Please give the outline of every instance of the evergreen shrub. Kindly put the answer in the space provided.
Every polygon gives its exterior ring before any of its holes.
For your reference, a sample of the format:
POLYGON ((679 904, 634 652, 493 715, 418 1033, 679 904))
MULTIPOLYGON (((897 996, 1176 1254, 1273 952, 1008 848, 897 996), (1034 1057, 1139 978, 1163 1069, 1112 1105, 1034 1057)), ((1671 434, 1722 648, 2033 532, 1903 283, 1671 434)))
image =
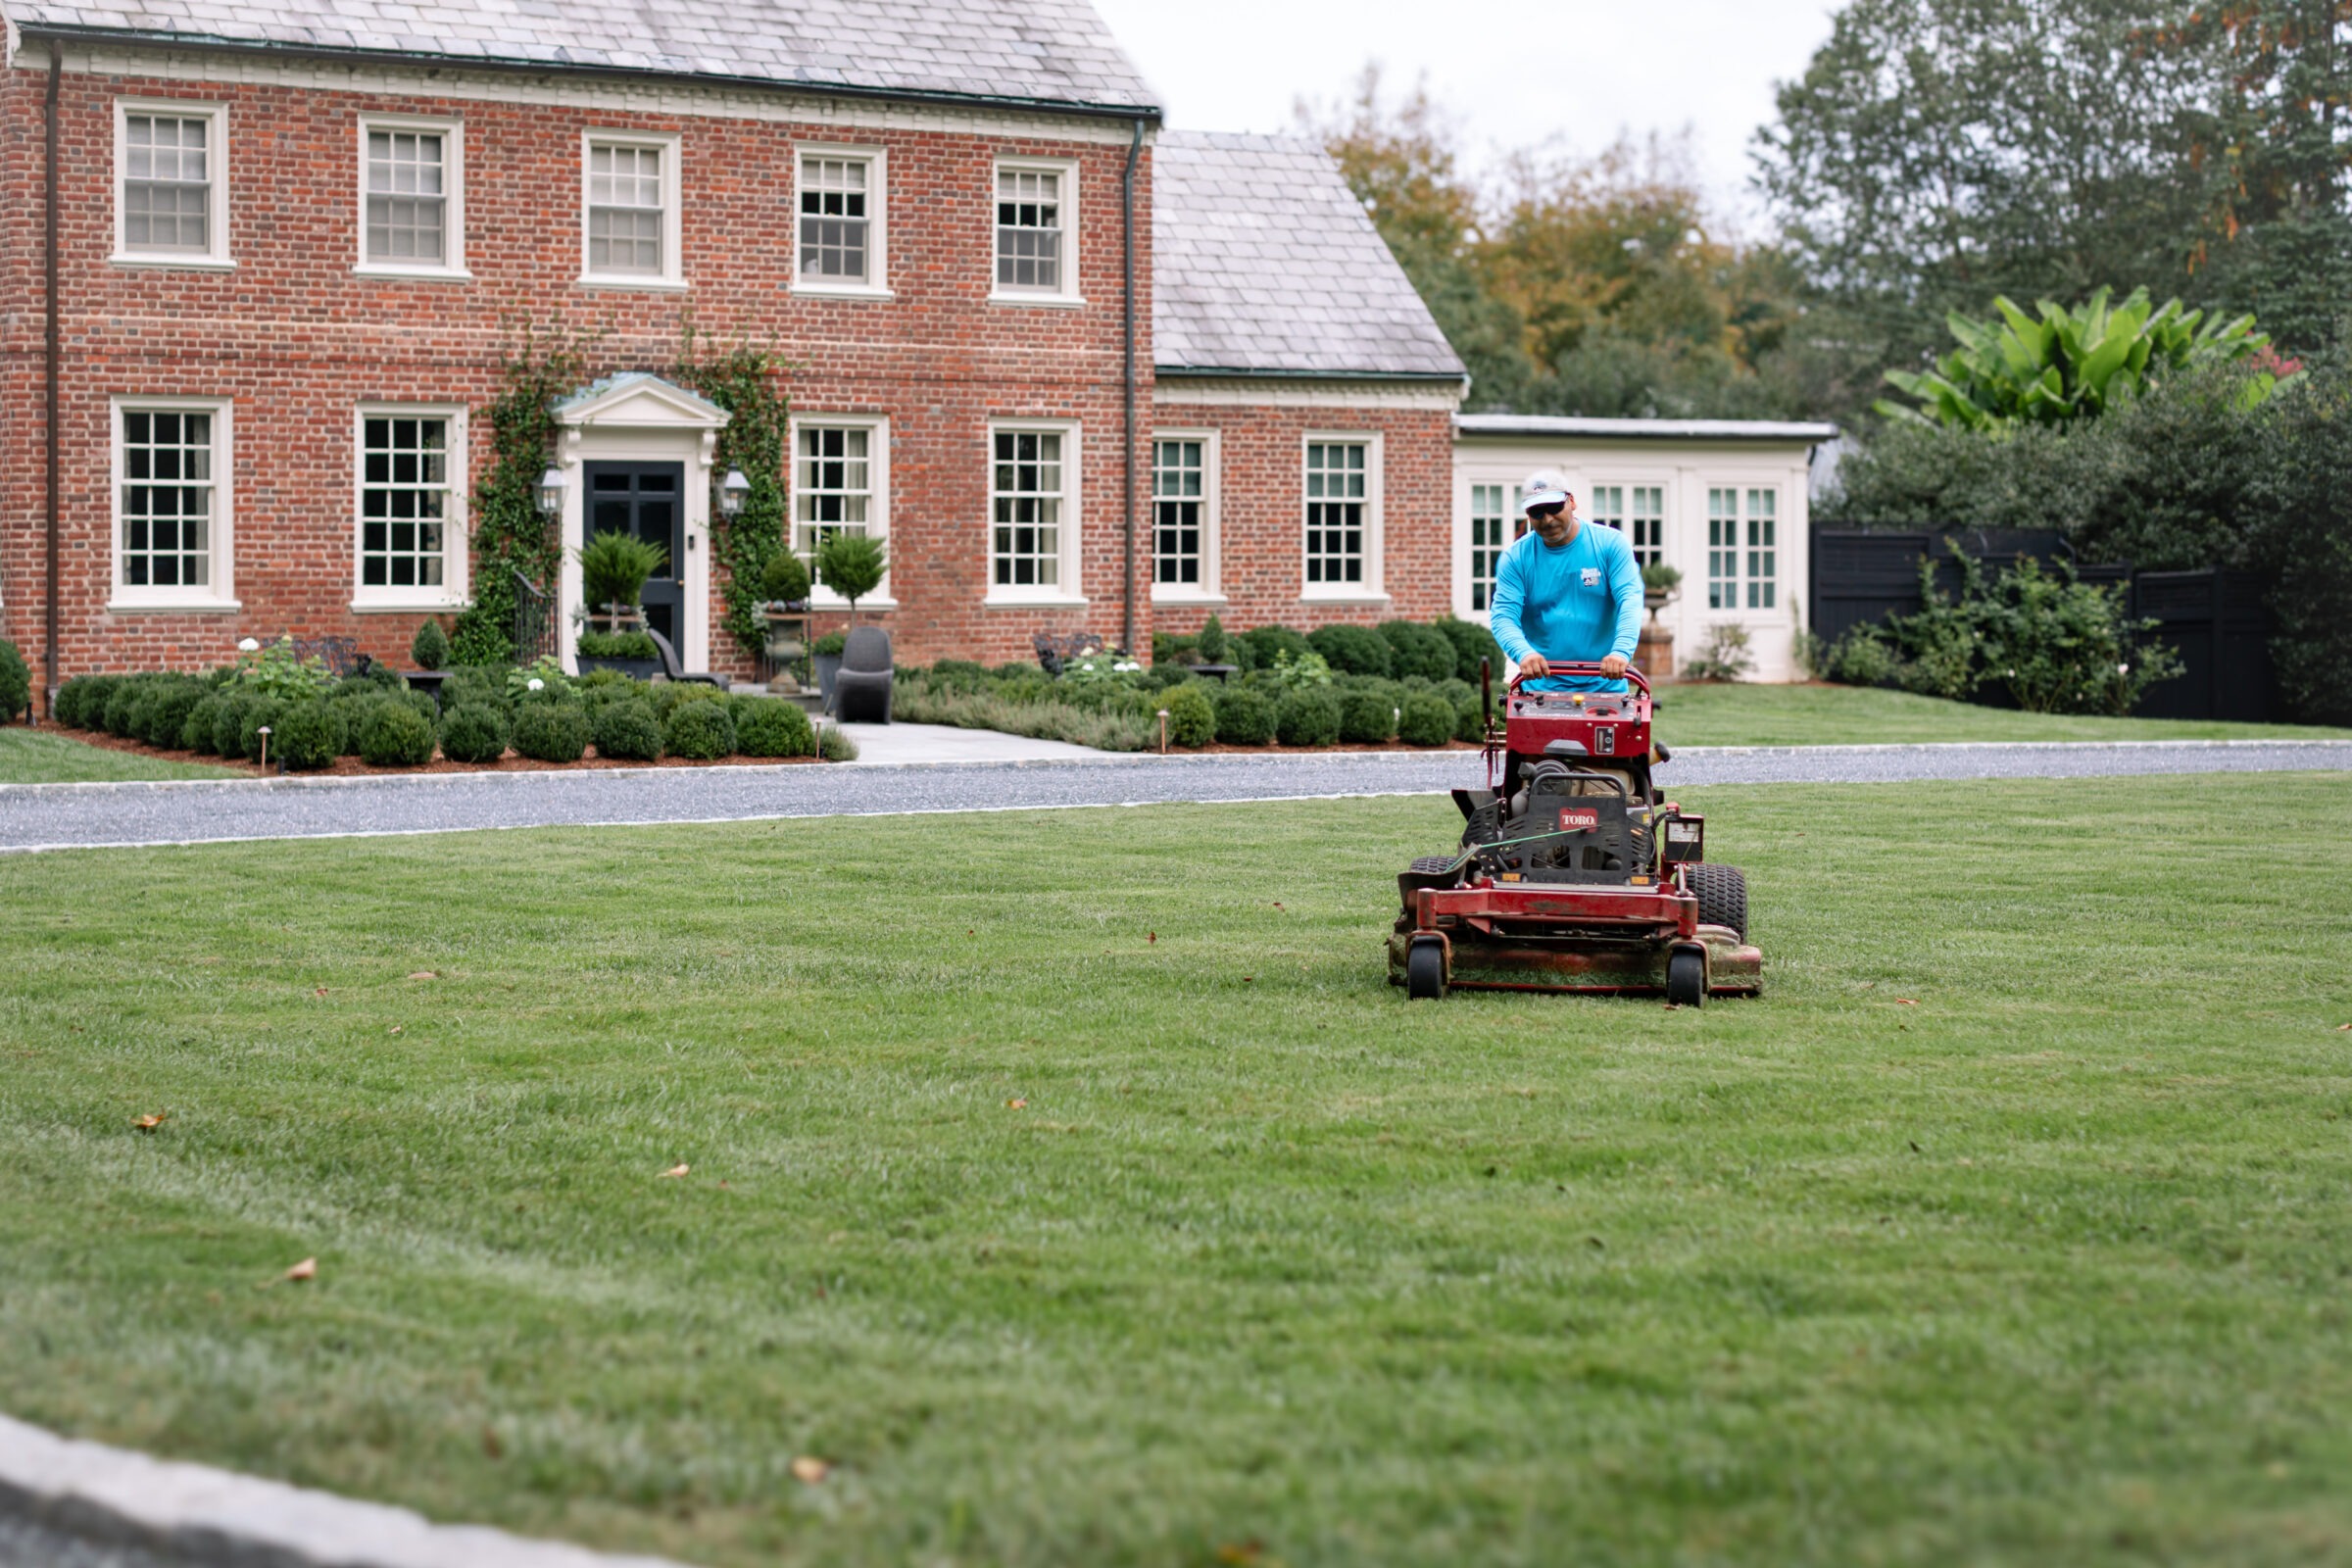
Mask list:
POLYGON ((243 738, 247 709, 264 700, 253 694, 231 687, 220 695, 220 704, 215 716, 212 750, 214 754, 225 759, 236 760, 243 756, 243 738))
POLYGON ((208 695, 208 688, 192 677, 156 681, 134 712, 134 735, 147 744, 166 749, 178 748, 189 712, 208 695))
POLYGON ((1454 735, 1458 720, 1457 710, 1445 697, 1435 692, 1415 692, 1405 697, 1398 719, 1396 736, 1406 744, 1419 747, 1442 746, 1454 735))
POLYGON ((1273 705, 1263 693, 1249 687, 1229 685, 1214 698, 1217 740, 1228 745, 1262 746, 1272 739, 1276 730, 1276 712, 1273 705))
POLYGON ((429 618, 420 624, 412 641, 410 653, 418 669, 426 671, 438 671, 449 657, 449 641, 437 620, 429 618))
POLYGON ((475 764, 495 762, 503 758, 509 744, 508 721, 503 710, 486 703, 472 702, 452 709, 441 724, 441 750, 449 760, 475 764))
POLYGON ((662 738, 667 754, 699 760, 714 760, 732 755, 736 748, 736 733, 724 702, 702 701, 677 704, 663 726, 662 738))
POLYGON ((290 771, 317 770, 330 765, 341 753, 344 739, 343 715, 335 705, 317 699, 287 705, 272 732, 271 757, 290 771))
POLYGON ((1443 680, 1456 674, 1458 661, 1454 644, 1446 634, 1433 626, 1402 619, 1394 619, 1381 624, 1376 631, 1389 645, 1392 654, 1393 673, 1399 677, 1418 676, 1433 680, 1443 680))
POLYGON ((1353 744, 1384 744, 1396 734, 1399 700, 1394 688, 1384 684, 1356 687, 1342 693, 1338 704, 1337 724, 1338 739, 1353 744))
POLYGON ((1312 650, 1308 637, 1293 628, 1271 624, 1253 628, 1233 640, 1236 653, 1247 650, 1247 658, 1239 661, 1250 669, 1264 669, 1273 666, 1277 655, 1287 651, 1296 659, 1312 650))
POLYGON ((746 756, 763 758, 815 756, 817 747, 817 738, 805 710, 797 704, 778 698, 751 698, 733 706, 737 750, 746 756))
POLYGON ((548 762, 575 762, 583 757, 590 739, 590 725, 583 708, 568 704, 536 702, 520 705, 514 719, 513 744, 515 751, 525 758, 548 762))
POLYGON ((1283 698, 1277 715, 1277 734, 1284 745, 1304 747, 1333 745, 1340 739, 1342 724, 1342 704, 1338 696, 1327 688, 1307 687, 1292 691, 1283 698))
POLYGON ((16 716, 29 711, 31 687, 30 671, 19 649, 11 642, 0 639, 0 723, 12 721, 16 716))
POLYGON ((657 760, 662 754, 662 732, 649 702, 632 699, 607 703, 591 714, 591 729, 598 756, 606 760, 647 761, 657 760))
POLYGON ((107 699, 100 723, 106 733, 119 738, 130 738, 133 716, 141 700, 147 696, 151 682, 147 676, 126 677, 113 688, 107 699))
POLYGON ((223 747, 222 756, 234 755, 252 762, 261 761, 265 739, 260 732, 265 728, 274 729, 284 706, 275 698, 256 696, 236 710, 237 726, 234 752, 223 747))
POLYGON ((1322 626, 1307 635, 1307 643, 1339 673, 1387 677, 1393 672, 1394 661, 1388 641, 1368 628, 1345 624, 1322 626))
POLYGON ((189 710, 183 719, 178 745, 182 749, 202 755, 218 755, 218 748, 215 735, 220 712, 231 699, 221 691, 208 691, 189 710))
POLYGON ((726 694, 714 686, 702 682, 666 681, 653 686, 651 700, 656 714, 665 725, 673 713, 684 705, 709 702, 724 704, 726 694))
POLYGON ((1199 682, 1176 686, 1167 693, 1163 705, 1169 714, 1168 736, 1171 746, 1187 749, 1196 749, 1210 744, 1216 737, 1216 716, 1214 705, 1207 691, 1199 682))
POLYGON ((432 721, 405 703, 390 700, 375 707, 366 717, 360 740, 360 758, 372 766, 420 766, 431 760, 436 737, 432 721))
POLYGON ((1446 615, 1434 623, 1434 629, 1447 638, 1454 651, 1455 662, 1452 673, 1456 678, 1475 686, 1479 680, 1481 660, 1489 660, 1494 677, 1499 681, 1503 674, 1503 661, 1499 645, 1485 626, 1446 615))

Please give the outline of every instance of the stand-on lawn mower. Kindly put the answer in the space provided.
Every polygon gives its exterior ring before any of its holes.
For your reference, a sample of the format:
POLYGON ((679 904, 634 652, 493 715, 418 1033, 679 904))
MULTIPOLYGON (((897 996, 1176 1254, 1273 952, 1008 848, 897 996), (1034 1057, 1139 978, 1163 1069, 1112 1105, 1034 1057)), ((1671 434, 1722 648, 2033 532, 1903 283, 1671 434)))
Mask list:
MULTIPOLYGON (((1670 755, 1652 744, 1649 682, 1631 669, 1629 694, 1524 691, 1512 680, 1501 729, 1493 723, 1491 671, 1486 673, 1487 789, 1451 791, 1466 824, 1457 854, 1417 858, 1398 879, 1403 908, 1388 944, 1390 978, 1413 999, 1440 999, 1451 988, 1610 993, 1664 992, 1670 1003, 1696 1006, 1709 995, 1759 993, 1762 956, 1747 943, 1746 887, 1740 869, 1704 861, 1704 819, 1655 798, 1650 770, 1670 755)), ((1598 675, 1598 664, 1559 663, 1554 674, 1598 675)))

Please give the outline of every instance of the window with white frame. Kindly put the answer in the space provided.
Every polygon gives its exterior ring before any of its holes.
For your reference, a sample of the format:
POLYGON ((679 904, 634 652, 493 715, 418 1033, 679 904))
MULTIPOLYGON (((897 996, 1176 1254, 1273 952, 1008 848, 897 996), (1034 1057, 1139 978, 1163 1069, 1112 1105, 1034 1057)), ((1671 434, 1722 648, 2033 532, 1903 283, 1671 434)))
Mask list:
POLYGON ((797 164, 796 287, 807 290, 882 290, 888 285, 885 253, 885 164, 882 152, 803 148, 797 164))
POLYGON ((224 401, 171 400, 154 403, 120 401, 114 408, 116 505, 114 597, 119 604, 200 607, 228 598, 224 556, 229 512, 228 473, 229 405, 224 401))
POLYGON ((1371 585, 1368 557, 1371 504, 1368 442, 1357 440, 1312 440, 1305 445, 1305 478, 1304 580, 1308 590, 1360 589, 1371 585))
POLYGON ((1074 212, 1075 165, 1004 162, 996 169, 996 292, 1001 295, 1067 301, 1076 295, 1075 270, 1065 242, 1068 216, 1074 212))
POLYGON ((452 602, 462 594, 464 529, 462 524, 463 415, 454 409, 362 408, 358 419, 358 603, 426 606, 452 602))
POLYGON ((1663 486, 1597 484, 1592 487, 1589 519, 1624 533, 1638 564, 1644 566, 1662 559, 1663 486))
POLYGON ((588 281, 657 286, 680 281, 678 140, 674 137, 634 137, 590 133, 584 141, 584 276, 588 281))
POLYGON ((120 101, 117 106, 117 260, 189 266, 228 266, 225 147, 226 111, 220 105, 120 101))
POLYGON ((1203 433, 1155 437, 1153 444, 1153 591, 1170 596, 1204 595, 1213 590, 1213 510, 1215 479, 1213 438, 1203 433))
POLYGON ((1513 502, 1513 486, 1498 484, 1472 484, 1470 499, 1470 545, 1469 565, 1470 609, 1478 614, 1490 611, 1496 584, 1499 559, 1513 541, 1513 529, 1518 514, 1513 502))
POLYGON ((1065 569, 1074 536, 1075 436, 1070 430, 1013 426, 992 430, 990 591, 995 597, 1066 596, 1075 593, 1074 573, 1065 569))
POLYGON ((870 424, 808 424, 796 425, 795 439, 793 549, 811 562, 826 540, 840 533, 880 535, 878 497, 878 427, 870 424))
POLYGON ((1708 510, 1708 606, 1712 610, 1774 609, 1777 601, 1777 488, 1710 487, 1708 510))
POLYGON ((454 122, 416 122, 368 117, 361 121, 362 196, 360 268, 364 270, 441 273, 457 272, 463 266, 460 126, 454 122))

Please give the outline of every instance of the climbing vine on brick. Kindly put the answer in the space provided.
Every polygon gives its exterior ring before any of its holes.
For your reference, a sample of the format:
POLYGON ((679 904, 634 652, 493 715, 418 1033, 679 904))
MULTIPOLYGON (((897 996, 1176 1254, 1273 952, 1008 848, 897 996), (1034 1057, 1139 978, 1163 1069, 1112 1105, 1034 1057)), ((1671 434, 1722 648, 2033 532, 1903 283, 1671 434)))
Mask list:
POLYGON ((515 572, 552 592, 563 561, 559 530, 537 510, 537 485, 556 449, 555 403, 583 384, 585 364, 582 340, 565 334, 544 336, 525 325, 516 346, 502 359, 503 389, 486 411, 493 435, 493 460, 472 493, 471 606, 457 618, 451 638, 451 662, 458 665, 507 663, 514 659, 515 572))
POLYGON ((728 520, 713 505, 711 518, 713 564, 723 573, 724 628, 755 661, 764 648, 765 626, 760 614, 762 574, 769 559, 786 548, 786 497, 784 475, 789 401, 780 384, 789 366, 771 347, 745 342, 721 350, 697 333, 689 319, 673 376, 677 381, 729 412, 731 418, 717 439, 712 466, 717 476, 739 467, 752 488, 739 516, 728 520))

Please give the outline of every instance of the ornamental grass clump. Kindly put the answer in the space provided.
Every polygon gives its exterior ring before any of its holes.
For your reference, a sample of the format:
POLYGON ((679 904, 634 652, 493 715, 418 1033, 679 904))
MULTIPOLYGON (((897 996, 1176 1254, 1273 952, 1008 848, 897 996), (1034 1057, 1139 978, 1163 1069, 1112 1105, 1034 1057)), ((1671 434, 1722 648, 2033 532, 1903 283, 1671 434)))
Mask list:
POLYGON ((735 727, 723 702, 687 702, 675 708, 663 725, 662 742, 667 755, 698 760, 714 760, 732 755, 736 749, 735 727))
POLYGON ((806 712, 799 705, 782 699, 754 697, 730 702, 736 734, 736 749, 744 756, 759 758, 809 757, 816 754, 817 738, 806 712))
POLYGON ((442 753, 449 760, 477 764, 496 762, 504 757, 509 745, 509 726, 504 710, 485 703, 471 702, 453 709, 442 722, 440 740, 442 753))
POLYGON ((1167 693, 1163 705, 1168 714, 1168 741, 1173 746, 1186 749, 1197 749, 1214 742, 1216 731, 1216 717, 1214 706, 1207 692, 1198 682, 1175 687, 1167 693))
POLYGON ((386 702, 376 707, 367 717, 361 734, 359 756, 371 766, 421 766, 431 760, 435 743, 434 723, 404 703, 386 702))
POLYGON ((613 760, 653 761, 662 755, 662 731, 650 704, 636 697, 605 704, 594 711, 590 727, 599 758, 613 760))
POLYGON ((344 742, 344 718, 335 706, 321 700, 314 699, 286 705, 273 729, 270 756, 289 771, 318 770, 331 765, 341 753, 344 742))
POLYGON ((550 762, 570 762, 579 760, 585 754, 592 734, 584 709, 575 705, 550 702, 531 702, 520 705, 515 713, 513 736, 514 749, 524 758, 550 762))

